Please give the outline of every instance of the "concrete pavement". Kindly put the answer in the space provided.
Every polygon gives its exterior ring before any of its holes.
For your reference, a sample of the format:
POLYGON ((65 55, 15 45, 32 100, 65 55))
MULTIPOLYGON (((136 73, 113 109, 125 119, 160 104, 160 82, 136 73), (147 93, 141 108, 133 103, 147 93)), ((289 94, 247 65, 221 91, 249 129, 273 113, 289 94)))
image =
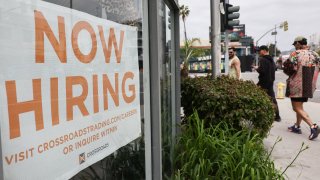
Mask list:
MULTIPOLYGON (((291 102, 289 98, 284 99, 277 99, 280 111, 280 115, 282 118, 282 122, 274 122, 269 135, 264 141, 265 147, 270 150, 273 145, 278 137, 282 137, 282 141, 277 144, 272 152, 271 157, 274 161, 276 168, 282 171, 288 166, 295 157, 303 143, 310 148, 301 153, 291 167, 289 167, 285 174, 286 179, 295 180, 295 179, 302 180, 311 180, 320 179, 320 137, 312 141, 308 140, 308 136, 310 135, 310 130, 307 124, 303 122, 301 126, 302 134, 296 134, 288 131, 286 128, 294 124, 295 120, 295 114, 292 109, 291 102)), ((320 125, 320 103, 308 102, 304 104, 304 108, 314 122, 320 125)))
MULTIPOLYGON (((292 109, 291 102, 289 98, 277 99, 278 104, 282 121, 280 122, 274 122, 269 135, 264 141, 265 146, 269 151, 279 136, 283 140, 277 144, 272 152, 271 157, 274 161, 276 168, 282 172, 292 161, 298 153, 303 142, 309 148, 301 153, 293 164, 287 170, 284 177, 290 180, 316 180, 320 179, 320 136, 316 139, 312 141, 308 140, 308 136, 310 135, 310 129, 306 123, 302 122, 301 126, 302 134, 296 134, 288 131, 287 128, 295 123, 296 120, 295 113, 292 109)), ((319 79, 318 77, 317 90, 314 95, 314 98, 310 99, 308 103, 304 103, 304 108, 314 123, 320 124, 320 99, 319 92, 320 86, 319 79)), ((251 80, 257 84, 258 78, 258 73, 254 72, 248 72, 246 73, 242 73, 242 79, 251 80)), ((279 82, 285 83, 287 78, 282 71, 277 71, 274 86, 275 93, 277 93, 276 84, 279 82)))

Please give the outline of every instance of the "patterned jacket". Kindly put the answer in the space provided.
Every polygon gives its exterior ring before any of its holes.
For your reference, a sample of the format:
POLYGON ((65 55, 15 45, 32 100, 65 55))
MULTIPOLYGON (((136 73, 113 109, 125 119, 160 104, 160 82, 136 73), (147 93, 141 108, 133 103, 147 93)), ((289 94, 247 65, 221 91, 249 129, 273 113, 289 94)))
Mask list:
POLYGON ((289 58, 291 62, 295 64, 296 73, 289 77, 287 81, 287 83, 289 90, 289 97, 305 97, 312 98, 314 92, 316 88, 316 84, 318 76, 319 70, 319 56, 316 52, 309 50, 297 50, 293 52, 292 52, 289 58))

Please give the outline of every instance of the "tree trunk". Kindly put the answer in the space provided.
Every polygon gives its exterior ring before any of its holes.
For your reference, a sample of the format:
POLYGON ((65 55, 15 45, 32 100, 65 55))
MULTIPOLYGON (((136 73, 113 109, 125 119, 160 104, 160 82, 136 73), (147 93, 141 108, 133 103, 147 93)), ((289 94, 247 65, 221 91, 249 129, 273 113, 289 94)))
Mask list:
POLYGON ((182 69, 181 70, 181 75, 180 73, 181 77, 182 80, 188 77, 189 72, 188 68, 186 64, 184 64, 182 69))
POLYGON ((186 30, 185 21, 183 21, 184 25, 184 29, 185 41, 187 41, 187 35, 186 30))

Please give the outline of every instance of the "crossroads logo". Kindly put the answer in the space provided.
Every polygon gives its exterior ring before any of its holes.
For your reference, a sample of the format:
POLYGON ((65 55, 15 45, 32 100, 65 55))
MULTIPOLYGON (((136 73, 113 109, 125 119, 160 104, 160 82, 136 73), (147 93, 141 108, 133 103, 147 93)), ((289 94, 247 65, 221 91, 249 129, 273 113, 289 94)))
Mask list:
POLYGON ((80 164, 84 163, 86 158, 85 157, 85 153, 81 153, 79 156, 79 164, 80 164))

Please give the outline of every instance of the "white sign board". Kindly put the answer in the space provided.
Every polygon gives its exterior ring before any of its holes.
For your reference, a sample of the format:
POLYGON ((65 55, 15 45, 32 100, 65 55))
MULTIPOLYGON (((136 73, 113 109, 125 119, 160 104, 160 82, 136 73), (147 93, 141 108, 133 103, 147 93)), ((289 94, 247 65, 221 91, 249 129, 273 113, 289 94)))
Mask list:
POLYGON ((102 159, 141 135, 140 114, 138 56, 137 47, 137 28, 120 24, 92 16, 85 13, 42 1, 28 0, 14 0, 6 1, 0 0, 0 112, 1 154, 0 179, 68 179, 83 169, 102 159))

